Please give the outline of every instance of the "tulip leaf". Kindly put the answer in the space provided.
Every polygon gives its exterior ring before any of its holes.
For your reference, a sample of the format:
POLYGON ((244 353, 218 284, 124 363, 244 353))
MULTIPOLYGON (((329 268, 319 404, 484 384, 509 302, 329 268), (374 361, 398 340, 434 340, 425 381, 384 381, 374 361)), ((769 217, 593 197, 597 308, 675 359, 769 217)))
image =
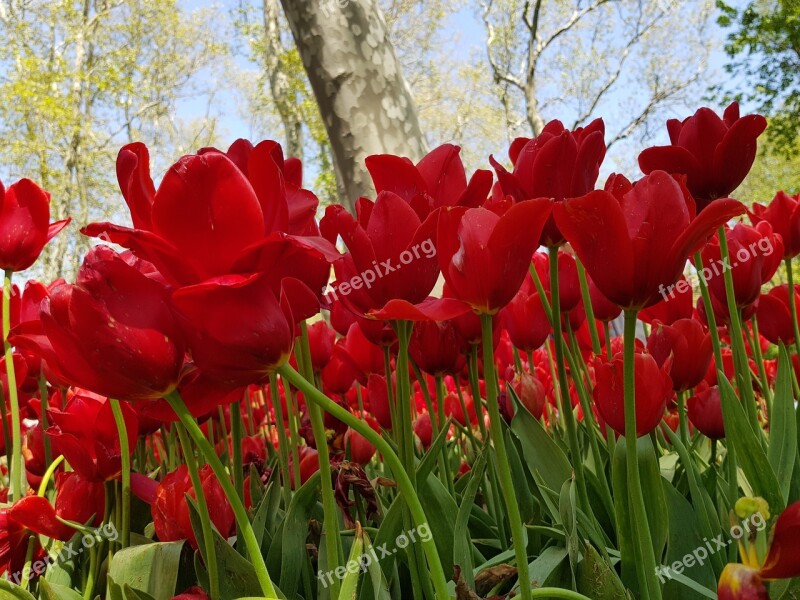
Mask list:
POLYGON ((528 469, 533 476, 538 485, 544 485, 551 490, 560 490, 564 482, 570 478, 572 473, 572 467, 567 457, 562 450, 542 426, 540 422, 536 420, 518 400, 509 385, 509 396, 514 401, 515 411, 511 424, 511 429, 519 440, 528 469))
MULTIPOLYGON (((707 539, 712 539, 703 532, 693 505, 665 480, 663 484, 669 521, 669 537, 663 567, 670 567, 704 545, 701 535, 707 539)), ((688 586, 675 575, 680 575, 674 570, 667 572, 660 570, 660 579, 664 582, 663 597, 678 600, 699 600, 707 595, 701 591, 688 586)), ((703 588, 716 589, 716 578, 711 560, 705 559, 701 563, 695 559, 692 565, 683 567, 683 576, 703 588)), ((723 549, 718 557, 724 559, 725 555, 723 549)))
POLYGON ((123 589, 123 594, 126 600, 153 600, 152 596, 140 590, 137 590, 131 587, 126 583, 123 589))
POLYGON ((486 465, 486 456, 483 451, 475 461, 470 472, 468 485, 463 495, 456 519, 455 526, 456 537, 454 541, 453 556, 454 565, 459 565, 468 586, 473 590, 475 585, 473 571, 474 567, 473 560, 473 547, 468 525, 476 494, 483 480, 483 475, 486 465))
MULTIPOLYGON (((391 581, 396 559, 398 553, 394 552, 394 543, 403 526, 403 511, 405 507, 405 503, 401 495, 397 495, 387 511, 375 537, 374 547, 378 549, 376 555, 378 559, 378 565, 387 580, 391 581)), ((362 586, 360 597, 365 600, 373 600, 366 586, 362 586)))
POLYGON ((419 539, 423 537, 432 536, 440 557, 445 576, 449 580, 453 574, 453 549, 455 534, 455 522, 458 511, 458 505, 440 480, 433 475, 429 475, 425 481, 418 481, 419 498, 428 521, 428 531, 419 531, 419 527, 414 529, 417 540, 410 543, 419 543, 419 539))
POLYGON ((364 545, 364 537, 366 534, 358 522, 356 524, 355 534, 350 553, 349 558, 345 566, 346 570, 346 574, 342 580, 338 600, 356 600, 359 581, 363 569, 364 545))
POLYGON ((586 543, 583 549, 583 559, 577 564, 577 591, 589 596, 595 600, 627 600, 625 588, 613 568, 604 560, 593 546, 586 543))
POLYGON ((432 472, 438 459, 441 455, 442 448, 446 442, 450 427, 450 422, 448 418, 447 423, 443 426, 423 457, 419 462, 416 473, 417 478, 421 480, 426 479, 428 475, 432 472))
POLYGON ((559 583, 564 587, 568 587, 569 581, 568 567, 565 560, 568 554, 566 548, 555 546, 551 546, 544 549, 541 553, 529 566, 529 575, 534 588, 539 587, 559 587, 559 583))
POLYGON ((773 514, 779 514, 786 506, 780 486, 759 438, 760 433, 753 430, 745 414, 744 409, 733 388, 721 371, 718 376, 727 442, 733 444, 739 464, 755 494, 761 496, 766 499, 773 514))
POLYGON ((269 550, 267 557, 267 565, 273 578, 276 573, 280 573, 280 588, 287 598, 295 598, 303 567, 307 562, 308 558, 306 546, 306 540, 308 532, 308 521, 317 504, 320 484, 320 476, 317 470, 293 496, 283 521, 269 550))
POLYGON ((82 596, 76 591, 70 587, 64 585, 49 583, 43 578, 39 580, 38 588, 40 600, 82 600, 82 596))
POLYGON ((5 579, 0 578, 0 597, 4 600, 35 600, 35 597, 29 592, 21 587, 18 586, 5 579))
POLYGON ((128 585, 132 588, 146 592, 156 600, 168 600, 174 596, 179 571, 181 554, 184 545, 184 541, 154 543, 126 548, 115 553, 109 567, 109 576, 120 586, 128 585))
POLYGON ((794 397, 792 391, 792 365, 785 347, 781 345, 780 349, 777 379, 770 415, 770 441, 768 453, 768 460, 776 476, 785 502, 788 502, 793 472, 796 460, 797 442, 797 425, 795 415, 794 397))

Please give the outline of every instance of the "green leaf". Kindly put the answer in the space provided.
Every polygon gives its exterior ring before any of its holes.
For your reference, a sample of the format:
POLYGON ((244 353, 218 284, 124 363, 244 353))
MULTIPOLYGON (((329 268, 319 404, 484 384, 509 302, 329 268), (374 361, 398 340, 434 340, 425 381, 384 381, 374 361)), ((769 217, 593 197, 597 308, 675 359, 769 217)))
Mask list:
MULTIPOLYGON (((429 534, 433 537, 442 565, 445 576, 449 581, 453 574, 453 565, 455 530, 455 520, 459 509, 457 504, 441 481, 433 475, 429 475, 425 481, 418 481, 418 488, 419 498, 428 521, 429 534)), ((418 536, 425 535, 422 531, 414 530, 418 536)))
POLYGON ((578 565, 577 572, 577 591, 590 597, 594 600, 626 600, 627 596, 624 586, 614 570, 599 554, 592 545, 586 544, 583 549, 583 558, 578 565))
POLYGON ((35 597, 29 592, 21 587, 18 586, 5 579, 0 579, 0 600, 35 600, 35 597))
POLYGON ((134 589, 127 584, 125 584, 123 589, 123 593, 126 599, 127 600, 153 600, 152 596, 142 591, 134 589))
POLYGON ((63 585, 51 583, 44 579, 40 579, 38 584, 40 600, 82 600, 81 594, 69 587, 63 585))
POLYGON ((347 570, 345 577, 342 580, 338 600, 355 600, 357 595, 358 585, 362 568, 362 561, 364 550, 364 537, 365 533, 358 522, 356 525, 355 535, 348 561, 345 566, 347 570))
POLYGON ((753 489, 754 493, 766 499, 773 514, 779 514, 785 508, 785 504, 780 486, 758 436, 761 432, 755 432, 749 423, 743 407, 731 385, 724 375, 720 373, 719 377, 723 416, 727 442, 733 444, 739 464, 747 479, 753 489))
POLYGON ((486 454, 482 452, 475 461, 470 472, 467 487, 463 495, 456 519, 455 526, 456 536, 454 542, 453 562, 461 567, 462 574, 470 589, 474 589, 475 585, 473 571, 474 567, 473 560, 473 548, 468 525, 476 494, 483 480, 483 476, 486 465, 486 454))
POLYGON ((529 573, 533 587, 544 587, 559 583, 564 580, 564 567, 566 566, 567 550, 562 547, 551 546, 545 549, 529 566, 529 573))
POLYGON ((318 471, 296 492, 291 501, 282 525, 278 534, 269 549, 267 563, 271 574, 280 573, 280 588, 287 598, 294 598, 299 584, 303 566, 307 560, 306 540, 308 531, 308 523, 311 513, 316 506, 319 492, 320 480, 318 471))
POLYGON ((526 463, 537 484, 543 484, 551 490, 560 490, 564 482, 570 478, 572 473, 572 467, 566 455, 542 426, 515 397, 512 389, 509 395, 515 403, 515 413, 510 427, 520 442, 526 463))
POLYGON ((122 549, 113 555, 109 569, 109 575, 118 585, 123 587, 127 584, 134 589, 146 592, 156 600, 168 600, 174 596, 180 563, 180 558, 184 541, 156 543, 122 549))
POLYGON ((777 379, 770 416, 770 441, 768 453, 768 460, 775 474, 785 502, 789 502, 789 494, 796 457, 797 445, 797 426, 794 401, 792 390, 792 365, 785 347, 781 345, 780 349, 777 379))
MULTIPOLYGON (((701 535, 701 528, 693 506, 668 482, 664 481, 663 486, 666 500, 670 528, 667 549, 663 566, 670 566, 704 545, 701 535)), ((663 597, 676 600, 699 600, 707 596, 702 592, 686 585, 676 577, 669 578, 662 573, 661 577, 664 581, 663 597)), ((683 569, 683 575, 703 588, 716 589, 716 577, 710 560, 704 560, 702 565, 695 559, 693 566, 683 569)), ((710 539, 704 532, 702 537, 710 539)), ((724 549, 720 555, 724 558, 724 549)))

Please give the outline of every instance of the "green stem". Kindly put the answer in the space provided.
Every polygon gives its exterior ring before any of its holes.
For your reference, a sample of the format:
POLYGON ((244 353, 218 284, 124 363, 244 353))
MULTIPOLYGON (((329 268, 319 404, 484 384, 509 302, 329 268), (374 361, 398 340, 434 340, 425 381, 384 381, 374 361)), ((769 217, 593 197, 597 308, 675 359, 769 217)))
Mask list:
POLYGON ((220 597, 219 582, 219 573, 211 522, 208 507, 194 454, 194 450, 187 436, 185 429, 179 422, 174 425, 177 431, 194 491, 201 523, 203 538, 203 550, 201 554, 204 559, 209 578, 210 595, 212 600, 216 600, 220 597))
MULTIPOLYGON (((292 486, 289 464, 289 444, 284 423, 283 409, 281 404, 278 387, 277 377, 274 373, 270 375, 269 385, 272 403, 275 416, 277 422, 276 426, 278 437, 279 446, 278 450, 279 464, 282 482, 282 492, 285 509, 288 510, 291 498, 291 484, 292 486)), ((294 467, 299 471, 299 464, 294 467)))
MULTIPOLYGON (((419 528, 428 526, 427 519, 413 485, 400 460, 389 444, 367 424, 326 396, 296 371, 288 363, 278 368, 278 373, 295 387, 304 393, 306 399, 315 404, 359 433, 369 441, 383 457, 386 464, 392 470, 400 493, 406 501, 415 525, 419 528)), ((437 600, 450 600, 446 581, 434 540, 430 539, 421 541, 431 571, 430 575, 433 580, 437 600)))
MULTIPOLYGON (((323 508, 323 528, 325 536, 325 549, 327 560, 326 566, 330 570, 335 570, 342 564, 343 553, 339 531, 339 511, 334 494, 328 444, 323 415, 319 407, 313 403, 305 402, 311 423, 313 436, 317 447, 323 508)), ((314 378, 306 323, 303 320, 300 324, 301 331, 298 356, 298 364, 301 368, 305 379, 310 382, 315 382, 314 378)), ((339 595, 340 581, 335 577, 330 589, 330 597, 334 598, 339 595)))
POLYGON ((550 247, 549 252, 550 282, 551 292, 551 324, 554 332, 555 358, 558 374, 561 407, 567 432, 569 445, 581 507, 588 513, 592 509, 589 501, 583 469, 583 457, 577 433, 577 427, 570 396, 566 369, 565 348, 561 325, 558 264, 558 247, 550 247))
MULTIPOLYGON (((745 347, 740 315, 736 302, 731 269, 725 267, 723 271, 729 320, 730 335, 736 368, 736 374, 737 384, 742 402, 749 417, 754 431, 758 431, 759 427, 757 415, 758 411, 754 395, 747 354, 745 347)), ((718 232, 720 251, 723 264, 730 264, 730 253, 725 228, 721 227, 718 232)))
POLYGON ((637 310, 625 310, 624 317, 624 402, 625 426, 626 465, 629 500, 631 507, 631 531, 637 556, 636 569, 639 581, 641 597, 648 600, 661 600, 661 590, 656 575, 656 564, 650 529, 642 490, 638 463, 635 396, 635 347, 637 310))
POLYGON ((584 267, 581 261, 575 258, 580 283, 581 293, 587 320, 594 354, 599 357, 601 351, 600 340, 591 299, 588 282, 584 267))
POLYGON ((531 591, 531 598, 544 598, 570 600, 592 600, 584 595, 570 590, 558 588, 539 588, 531 591))
POLYGON ((130 542, 131 491, 131 469, 128 434, 120 404, 118 400, 109 398, 113 415, 119 438, 120 444, 121 475, 122 495, 122 523, 121 542, 122 548, 128 547, 130 542))
POLYGON ((4 351, 8 385, 8 393, 12 419, 11 428, 12 444, 11 461, 9 465, 9 474, 10 482, 9 499, 11 503, 24 497, 27 488, 21 448, 21 422, 16 377, 14 365, 12 348, 8 340, 10 328, 10 300, 12 292, 12 271, 6 270, 4 274, 4 286, 2 302, 2 312, 4 351))
POLYGON ((516 558, 521 593, 523 600, 531 599, 530 580, 528 566, 526 537, 516 496, 515 488, 509 465, 508 457, 503 436, 502 421, 499 410, 497 385, 494 361, 492 339, 492 315, 482 314, 481 318, 483 341, 483 366, 489 416, 490 432, 497 456, 498 475, 506 506, 516 558))
POLYGON ((265 597, 271 600, 277 600, 277 595, 264 561, 259 545, 249 521, 245 507, 239 498, 233 485, 222 463, 189 411, 176 390, 167 395, 166 399, 177 415, 202 455, 211 467, 232 507, 237 523, 242 533, 250 559, 265 597))
POLYGON ((800 359, 800 327, 798 324, 798 313, 796 305, 794 301, 794 281, 792 260, 788 258, 784 260, 787 276, 787 284, 789 289, 790 307, 790 311, 791 315, 795 341, 795 351, 800 359))
POLYGON ((50 464, 52 460, 51 446, 49 436, 45 434, 49 426, 47 411, 49 407, 49 396, 46 381, 43 370, 39 376, 38 385, 40 393, 41 402, 40 406, 41 418, 41 425, 43 433, 43 441, 45 460, 45 464, 50 464))

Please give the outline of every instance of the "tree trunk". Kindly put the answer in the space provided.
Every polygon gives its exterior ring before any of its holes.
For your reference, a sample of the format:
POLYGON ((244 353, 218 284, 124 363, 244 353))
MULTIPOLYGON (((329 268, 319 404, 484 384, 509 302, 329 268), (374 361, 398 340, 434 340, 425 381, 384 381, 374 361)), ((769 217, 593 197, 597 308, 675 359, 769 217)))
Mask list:
POLYGON ((358 196, 373 195, 374 189, 363 161, 371 154, 389 153, 406 156, 416 161, 425 153, 426 143, 420 127, 416 106, 402 73, 387 31, 386 23, 375 0, 280 0, 287 18, 317 100, 333 151, 336 175, 342 203, 351 208, 358 196))

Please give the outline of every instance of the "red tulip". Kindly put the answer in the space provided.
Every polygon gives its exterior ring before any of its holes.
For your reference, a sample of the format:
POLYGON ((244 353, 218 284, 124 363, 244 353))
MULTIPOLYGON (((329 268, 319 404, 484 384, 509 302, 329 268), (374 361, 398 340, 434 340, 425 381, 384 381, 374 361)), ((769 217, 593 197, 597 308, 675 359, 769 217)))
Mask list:
POLYGON ((551 332, 551 327, 540 296, 534 288, 532 279, 527 275, 521 288, 508 305, 501 310, 500 317, 502 325, 508 333, 510 340, 515 347, 526 352, 530 352, 542 346, 551 332))
MULTIPOLYGON (((789 288, 787 284, 774 287, 766 294, 762 294, 759 299, 757 309, 757 315, 759 330, 762 335, 772 343, 777 345, 781 342, 792 345, 795 341, 795 337, 790 309, 789 288)), ((796 285, 793 294, 796 309, 800 315, 800 294, 796 285)))
MULTIPOLYGON (((87 394, 77 394, 68 401, 63 410, 50 408, 47 412, 51 425, 46 432, 52 443, 54 455, 62 454, 73 469, 89 481, 102 481, 116 479, 121 471, 121 452, 118 434, 110 403, 104 398, 100 398, 87 394)), ((120 405, 128 436, 128 456, 132 454, 136 445, 138 425, 138 419, 132 407, 126 403, 120 405)))
POLYGON ((730 563, 725 566, 720 578, 717 591, 719 600, 769 600, 770 598, 758 569, 735 563, 730 563))
MULTIPOLYGON (((579 278, 575 259, 564 251, 558 253, 559 300, 561 313, 567 313, 578 307, 582 300, 579 278)), ((550 277, 549 255, 541 253, 535 253, 533 262, 543 287, 547 293, 549 301, 552 297, 550 277)))
POLYGON ((522 285, 542 228, 550 213, 549 202, 544 199, 522 201, 512 206, 501 215, 484 208, 466 209, 462 208, 444 209, 439 218, 437 247, 440 266, 450 294, 468 304, 476 311, 488 314, 494 314, 511 301, 522 285))
POLYGON ((9 513, 9 518, 31 531, 57 540, 68 541, 75 533, 75 529, 61 522, 59 518, 75 522, 83 525, 90 522, 97 526, 103 522, 105 506, 105 490, 103 482, 89 481, 77 472, 56 473, 56 490, 55 507, 45 497, 35 496, 27 496, 14 504, 9 513))
MULTIPOLYGON (((673 397, 673 388, 671 379, 665 370, 659 366, 653 357, 646 353, 636 352, 634 361, 635 371, 636 434, 639 438, 653 431, 662 420, 667 403, 673 397)), ((594 364, 596 382, 594 389, 594 398, 597 409, 604 422, 620 435, 625 435, 624 403, 623 354, 618 352, 610 362, 596 357, 594 364)))
POLYGON ((767 126, 766 119, 759 115, 750 115, 740 118, 738 103, 733 102, 725 111, 722 120, 712 109, 704 107, 683 121, 672 119, 666 123, 672 145, 648 148, 639 155, 639 164, 645 175, 660 170, 687 176, 687 186, 697 202, 698 212, 703 211, 714 200, 726 197, 737 188, 747 175, 755 159, 757 148, 757 139, 767 126))
POLYGON ((295 236, 317 228, 309 224, 308 215, 316 211, 316 198, 308 192, 287 193, 286 180, 280 171, 285 168, 280 148, 275 142, 264 141, 252 149, 246 141, 234 143, 227 155, 211 149, 196 155, 185 156, 169 169, 156 192, 150 178, 147 149, 141 144, 126 145, 118 155, 117 171, 121 189, 131 211, 134 229, 107 223, 93 223, 82 230, 85 234, 103 238, 126 247, 153 264, 171 284, 189 285, 233 273, 251 273, 265 270, 261 263, 267 263, 272 271, 276 271, 275 256, 289 245, 313 248, 320 261, 315 268, 309 270, 304 253, 299 258, 306 268, 298 267, 291 252, 282 257, 279 267, 284 273, 300 279, 316 294, 320 294, 327 280, 326 263, 337 254, 330 244, 318 237, 299 238, 295 236), (298 213, 294 213, 289 200, 298 213))
POLYGON ((192 586, 185 590, 181 593, 172 597, 171 600, 210 600, 209 596, 202 587, 196 586, 192 586))
MULTIPOLYGON (((174 471, 166 475, 158 485, 151 508, 156 535, 161 542, 187 539, 196 550, 197 541, 192 527, 186 498, 186 494, 196 499, 196 494, 193 488, 187 466, 182 464, 174 471)), ((230 535, 234 522, 234 514, 219 482, 209 466, 205 465, 200 469, 199 474, 211 521, 223 537, 230 535)))
POLYGON ((689 421, 702 433, 711 439, 717 440, 725 438, 725 432, 719 387, 716 385, 701 390, 687 400, 687 410, 689 421))
MULTIPOLYGON (((351 459, 352 461, 364 466, 370 462, 375 454, 376 450, 374 446, 364 437, 355 430, 348 429, 345 435, 345 445, 349 446, 351 459)), ((379 431, 379 425, 370 419, 366 421, 374 430, 379 431)))
POLYGON ((460 157, 460 148, 451 144, 445 144, 433 150, 420 160, 416 166, 407 158, 391 155, 377 155, 366 157, 365 164, 370 173, 377 192, 391 192, 403 198, 416 212, 420 220, 424 220, 431 211, 443 206, 459 206, 476 207, 483 203, 490 192, 493 178, 491 172, 486 170, 477 170, 468 183, 463 164, 460 157))
POLYGON ((383 429, 392 430, 391 411, 389 401, 387 383, 385 377, 375 373, 369 374, 367 390, 367 404, 369 411, 383 429))
POLYGON ((554 210, 556 222, 599 289, 607 298, 625 308, 644 308, 663 299, 682 273, 688 256, 719 226, 745 209, 738 201, 720 200, 695 217, 694 202, 680 183, 663 171, 656 171, 633 185, 622 176, 612 176, 606 186, 606 191, 594 191, 583 197, 556 204, 554 210))
POLYGON ((766 579, 786 579, 800 576, 800 502, 795 502, 790 505, 780 514, 773 527, 773 532, 768 554, 761 569, 761 576, 766 579))
POLYGON ((768 222, 776 234, 780 235, 783 243, 784 258, 792 258, 800 254, 800 193, 792 196, 781 190, 766 207, 755 202, 749 212, 750 218, 754 225, 764 221, 768 222))
POLYGON ((753 227, 740 223, 731 229, 726 228, 726 235, 730 256, 729 265, 722 260, 719 241, 716 236, 701 252, 703 264, 703 275, 708 283, 709 290, 723 306, 727 308, 724 274, 725 270, 730 270, 733 281, 735 304, 740 308, 750 306, 758 299, 762 285, 770 280, 780 265, 783 254, 783 246, 780 236, 773 233, 770 225, 765 221, 753 227))
POLYGON ((265 382, 273 371, 288 360, 294 342, 294 320, 285 298, 278 300, 282 290, 276 294, 274 282, 263 273, 247 276, 231 275, 180 289, 173 294, 173 303, 184 318, 183 324, 192 358, 199 368, 213 378, 232 387, 265 382))
POLYGON ((464 348, 465 344, 452 321, 422 321, 415 324, 412 333, 409 344, 409 355, 416 365, 425 373, 436 375, 451 374, 456 372, 463 364, 464 348))
POLYGON ((324 321, 320 320, 308 326, 308 334, 312 366, 315 372, 321 371, 330 360, 332 356, 334 343, 336 338, 336 332, 324 321))
POLYGON ((40 356, 56 374, 59 381, 85 388, 102 395, 119 399, 160 398, 175 388, 184 359, 184 343, 171 308, 167 289, 154 278, 148 277, 131 256, 118 254, 106 246, 97 246, 90 251, 80 268, 76 285, 62 284, 51 290, 51 296, 41 303, 41 324, 23 325, 15 329, 11 337, 11 343, 40 356))
POLYGON ((32 266, 39 256, 47 242, 51 239, 69 223, 70 218, 50 224, 50 195, 29 179, 22 179, 6 189, 0 181, 0 270, 13 271, 22 271, 32 266))
POLYGON ((647 341, 647 348, 649 352, 660 366, 664 366, 670 361, 671 365, 668 369, 675 391, 680 392, 693 388, 702 381, 712 360, 712 344, 710 336, 698 321, 690 319, 680 319, 669 325, 659 323, 655 324, 647 341))
POLYGON ((432 424, 430 415, 427 413, 421 413, 413 423, 413 430, 420 442, 423 448, 429 448, 432 442, 432 424))
POLYGON ((682 276, 666 295, 662 295, 662 300, 640 311, 637 317, 642 321, 649 324, 653 324, 657 321, 669 325, 680 319, 691 319, 694 311, 693 292, 692 287, 686 278, 682 276))
POLYGON ((589 279, 589 294, 595 318, 600 321, 608 323, 620 316, 621 312, 621 308, 609 300, 597 287, 593 280, 589 279))
MULTIPOLYGON (((549 198, 557 202, 587 194, 594 188, 606 151, 604 139, 605 128, 602 119, 596 119, 584 128, 577 128, 571 132, 565 128, 561 122, 556 120, 548 122, 539 136, 533 139, 519 138, 513 143, 509 152, 514 168, 513 174, 508 172, 491 157, 490 161, 495 169, 502 192, 518 201, 536 198, 549 198)), ((562 244, 565 240, 551 217, 544 227, 540 243, 549 247, 562 244)))
POLYGON ((542 418, 546 401, 545 391, 543 384, 536 378, 525 370, 516 374, 515 378, 507 384, 511 386, 522 404, 537 420, 542 418))

